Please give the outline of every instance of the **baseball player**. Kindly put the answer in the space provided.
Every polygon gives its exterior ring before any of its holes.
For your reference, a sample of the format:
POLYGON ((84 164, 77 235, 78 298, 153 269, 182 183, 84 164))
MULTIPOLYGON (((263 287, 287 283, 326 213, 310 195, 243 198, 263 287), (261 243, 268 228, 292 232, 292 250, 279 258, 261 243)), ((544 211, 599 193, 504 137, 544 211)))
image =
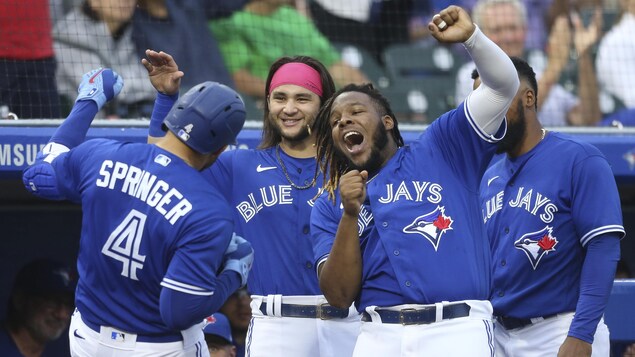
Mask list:
POLYGON ((195 356, 208 355, 201 326, 203 318, 217 310, 231 293, 245 282, 254 256, 250 244, 234 234, 228 207, 219 191, 206 182, 199 171, 209 166, 241 130, 246 116, 243 102, 232 89, 214 82, 205 82, 193 88, 180 99, 164 121, 169 133, 155 145, 96 139, 82 143, 92 119, 102 106, 118 94, 123 85, 122 79, 110 69, 98 69, 84 75, 76 102, 69 116, 38 155, 34 164, 25 170, 23 180, 26 188, 35 195, 53 200, 66 199, 82 204, 83 217, 78 266, 79 279, 76 294, 76 310, 72 318, 69 334, 72 356, 195 356))
POLYGON ((339 307, 349 306, 353 301, 362 315, 361 331, 352 356, 493 356, 492 325, 492 308, 489 300, 491 267, 487 242, 478 212, 478 187, 483 173, 506 129, 504 116, 518 87, 518 80, 510 59, 474 25, 466 11, 456 6, 450 6, 434 16, 428 26, 433 36, 441 43, 462 43, 482 73, 483 84, 455 109, 444 114, 433 122, 418 140, 405 147, 389 102, 371 86, 350 85, 339 90, 320 113, 317 143, 319 160, 330 173, 324 193, 316 202, 312 212, 311 229, 320 276, 320 286, 330 304, 339 307))
POLYGON ((619 239, 624 236, 620 201, 614 177, 607 161, 597 148, 566 135, 544 130, 537 118, 537 85, 534 71, 524 60, 513 58, 521 84, 508 114, 508 134, 499 144, 499 152, 506 153, 487 170, 481 183, 482 216, 491 244, 494 265, 492 300, 495 317, 495 340, 499 356, 609 356, 609 332, 602 318, 611 290, 620 253, 619 239))
MULTIPOLYGON (((257 255, 247 284, 252 295, 252 322, 247 335, 246 352, 247 356, 329 356, 338 357, 351 355, 360 326, 360 314, 351 306, 336 308, 328 305, 318 285, 309 230, 310 213, 318 192, 317 182, 322 182, 315 160, 316 149, 314 128, 318 111, 322 104, 334 91, 334 85, 330 75, 321 63, 309 57, 282 57, 272 65, 266 83, 267 98, 265 105, 263 139, 258 150, 233 150, 223 153, 212 168, 204 173, 211 185, 225 187, 224 193, 231 206, 237 233, 252 243, 257 255)), ((145 63, 151 78, 159 92, 153 118, 160 117, 157 112, 170 107, 170 98, 178 89, 178 78, 182 73, 169 55, 148 51, 145 63)), ((150 126, 151 136, 162 135, 153 125, 161 120, 152 119, 150 126)))

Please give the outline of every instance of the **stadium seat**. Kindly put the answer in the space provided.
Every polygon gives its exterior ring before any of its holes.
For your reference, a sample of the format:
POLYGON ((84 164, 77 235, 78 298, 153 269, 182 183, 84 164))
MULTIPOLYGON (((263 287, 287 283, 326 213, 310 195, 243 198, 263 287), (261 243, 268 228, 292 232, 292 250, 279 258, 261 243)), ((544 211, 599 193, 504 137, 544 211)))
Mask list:
POLYGON ((246 120, 262 121, 263 117, 263 109, 259 103, 259 99, 253 97, 248 95, 241 94, 241 96, 245 105, 246 113, 246 120))
POLYGON ((367 76, 377 88, 385 88, 389 86, 389 79, 382 65, 365 49, 356 45, 347 43, 333 43, 334 46, 340 53, 342 60, 351 66, 357 68, 367 76))
POLYGON ((443 45, 438 44, 425 46, 418 46, 407 44, 396 44, 385 49, 382 55, 387 73, 392 81, 396 81, 404 78, 421 78, 431 76, 445 76, 453 81, 455 80, 455 74, 462 62, 456 54, 449 48, 443 45))
POLYGON ((394 113, 400 122, 423 124, 428 124, 444 113, 455 108, 454 103, 454 81, 448 80, 447 76, 437 76, 431 75, 424 78, 407 79, 403 78, 393 82, 391 86, 383 90, 384 94, 390 102, 394 113))

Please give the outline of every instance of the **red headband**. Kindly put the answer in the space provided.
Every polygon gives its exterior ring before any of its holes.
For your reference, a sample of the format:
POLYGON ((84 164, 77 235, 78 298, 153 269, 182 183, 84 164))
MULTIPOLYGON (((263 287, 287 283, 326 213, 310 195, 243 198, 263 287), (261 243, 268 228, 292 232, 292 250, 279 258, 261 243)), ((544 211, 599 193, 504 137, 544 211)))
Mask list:
POLYGON ((289 84, 297 85, 307 89, 321 97, 323 92, 322 93, 321 77, 317 70, 310 66, 299 62, 291 62, 283 65, 276 71, 271 80, 269 92, 272 91, 280 85, 289 84))

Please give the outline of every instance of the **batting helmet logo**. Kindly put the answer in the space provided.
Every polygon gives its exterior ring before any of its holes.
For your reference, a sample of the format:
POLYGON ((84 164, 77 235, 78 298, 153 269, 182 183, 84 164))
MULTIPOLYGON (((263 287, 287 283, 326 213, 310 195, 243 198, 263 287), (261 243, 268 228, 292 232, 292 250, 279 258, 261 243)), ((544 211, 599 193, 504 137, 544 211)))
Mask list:
POLYGON ((534 270, 535 270, 543 257, 550 252, 555 251, 555 246, 557 245, 558 241, 552 234, 553 227, 546 226, 545 228, 539 231, 525 234, 513 244, 516 248, 524 252, 528 258, 534 270))
POLYGON ((445 206, 437 206, 435 210, 420 216, 415 219, 410 225, 406 226, 403 230, 404 233, 417 234, 421 235, 431 242, 436 252, 437 251, 442 235, 447 231, 452 229, 451 225, 454 222, 450 216, 445 215, 445 206))

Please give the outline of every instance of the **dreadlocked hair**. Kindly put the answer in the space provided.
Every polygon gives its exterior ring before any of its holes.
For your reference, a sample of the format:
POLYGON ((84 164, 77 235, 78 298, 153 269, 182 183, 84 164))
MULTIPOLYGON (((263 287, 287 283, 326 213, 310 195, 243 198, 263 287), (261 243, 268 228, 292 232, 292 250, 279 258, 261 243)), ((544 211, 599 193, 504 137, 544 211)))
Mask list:
POLYGON ((279 144, 282 139, 279 133, 274 129, 274 125, 270 122, 269 117, 270 111, 268 98, 270 93, 270 87, 273 76, 284 64, 291 63, 303 63, 313 68, 319 73, 322 86, 322 95, 320 98, 321 103, 332 96, 335 91, 335 85, 332 77, 324 65, 319 61, 309 56, 286 56, 278 59, 271 65, 265 85, 265 91, 266 97, 264 102, 262 138, 258 148, 263 149, 273 147, 279 144))
POLYGON ((404 141, 398 128, 398 123, 389 102, 371 83, 366 84, 350 84, 340 89, 324 103, 317 115, 316 126, 316 138, 317 154, 316 158, 324 178, 323 186, 324 190, 328 192, 329 199, 335 202, 335 193, 341 176, 348 171, 348 162, 347 158, 335 149, 332 134, 333 129, 330 118, 331 113, 334 100, 340 95, 347 92, 359 92, 369 96, 375 108, 382 118, 385 114, 393 118, 394 125, 391 130, 391 134, 398 147, 404 146, 404 141))

